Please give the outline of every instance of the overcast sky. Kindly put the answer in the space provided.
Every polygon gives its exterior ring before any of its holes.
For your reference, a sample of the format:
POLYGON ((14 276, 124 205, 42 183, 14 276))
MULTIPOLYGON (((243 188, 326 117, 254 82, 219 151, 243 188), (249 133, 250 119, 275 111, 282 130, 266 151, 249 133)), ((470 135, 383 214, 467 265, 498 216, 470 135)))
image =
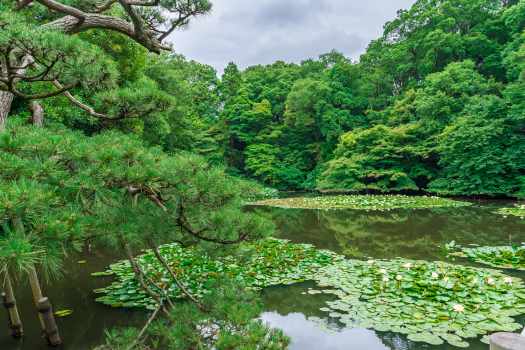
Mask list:
POLYGON ((171 40, 175 46, 175 50, 189 58, 212 65, 221 72, 227 63, 232 61, 243 67, 258 64, 268 64, 278 60, 298 62, 307 58, 313 58, 335 49, 354 59, 364 52, 369 42, 380 35, 384 23, 395 18, 398 9, 410 7, 416 0, 212 0, 214 7, 212 13, 198 19, 194 19, 188 28, 172 35, 171 40))

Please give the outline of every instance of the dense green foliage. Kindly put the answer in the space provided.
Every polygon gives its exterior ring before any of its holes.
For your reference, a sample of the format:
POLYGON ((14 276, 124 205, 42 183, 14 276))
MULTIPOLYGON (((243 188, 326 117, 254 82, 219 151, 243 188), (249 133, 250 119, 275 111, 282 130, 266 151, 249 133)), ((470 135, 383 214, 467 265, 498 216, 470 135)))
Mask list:
MULTIPOLYGON (((391 192, 404 191, 425 191, 449 195, 492 195, 525 196, 524 121, 522 110, 525 103, 525 3, 496 0, 452 1, 420 0, 384 27, 384 35, 371 43, 359 62, 353 62, 335 51, 297 64, 281 62, 239 70, 234 63, 228 64, 220 80, 213 68, 173 54, 154 57, 138 44, 118 34, 100 31, 88 31, 76 37, 48 35, 50 44, 58 52, 65 51, 71 59, 60 63, 68 69, 69 80, 82 80, 82 88, 75 89, 78 98, 117 120, 95 118, 69 105, 64 97, 43 100, 48 116, 91 134, 111 127, 139 135, 150 144, 161 145, 166 151, 189 150, 204 155, 213 163, 225 163, 230 172, 253 178, 269 186, 285 190, 312 189, 391 192), (86 62, 94 62, 89 70, 78 71, 86 62), (84 55, 75 53, 81 48, 84 55)), ((21 22, 8 14, 6 38, 27 33, 14 24, 21 22)), ((42 91, 41 84, 22 82, 25 93, 42 91)))
POLYGON ((358 64, 354 63, 335 52, 297 64, 276 63, 271 65, 251 67, 241 72, 231 63, 222 77, 224 109, 220 113, 224 126, 227 164, 237 171, 281 189, 311 189, 315 188, 357 191, 370 190, 385 192, 413 190, 448 194, 525 196, 525 145, 523 109, 525 85, 523 70, 525 62, 525 3, 494 0, 476 0, 446 1, 420 0, 409 10, 400 12, 397 18, 385 25, 383 36, 372 42, 358 64))
MULTIPOLYGON (((254 349, 265 350, 279 350, 286 349, 290 339, 279 330, 269 330, 265 323, 256 319, 262 310, 256 294, 252 292, 241 292, 243 287, 237 282, 233 283, 221 280, 209 284, 209 292, 202 300, 204 311, 193 304, 185 303, 177 304, 170 314, 170 322, 161 319, 152 323, 145 334, 147 340, 133 348, 137 350, 164 349, 211 349, 224 350, 239 349, 250 350, 254 349)), ((132 343, 137 339, 139 332, 135 327, 110 331, 105 345, 96 348, 95 350, 127 350, 132 343)))
POLYGON ((343 196, 302 197, 293 197, 289 198, 264 200, 253 203, 255 205, 266 206, 270 206, 282 208, 321 209, 329 210, 330 209, 349 209, 373 211, 386 211, 396 209, 423 209, 436 208, 459 207, 470 206, 472 203, 453 200, 436 197, 420 196, 386 195, 387 196, 371 195, 347 195, 343 196))
POLYGON ((3 170, 0 178, 3 186, 8 186, 10 190, 2 191, 2 230, 10 231, 10 220, 15 216, 20 217, 27 227, 41 232, 33 231, 32 238, 50 243, 46 232, 68 242, 63 235, 87 235, 91 232, 96 232, 97 241, 117 245, 119 236, 132 246, 135 241, 142 241, 148 236, 153 242, 160 239, 191 242, 193 238, 180 236, 186 231, 181 226, 194 226, 194 232, 206 233, 208 239, 236 240, 241 235, 258 238, 272 232, 272 226, 267 221, 248 213, 240 215, 240 208, 244 200, 241 194, 244 186, 235 179, 225 175, 223 169, 209 165, 201 157, 190 155, 169 156, 157 148, 146 148, 139 139, 123 135, 117 132, 109 132, 90 137, 61 128, 57 130, 18 126, 0 136, 0 163, 3 170), (164 202, 159 208, 153 195, 164 202), (48 222, 50 216, 56 212, 57 218, 48 222), (77 215, 82 217, 81 224, 76 223, 77 215), (201 211, 206 211, 206 218, 200 217, 201 211), (166 220, 171 221, 173 225, 163 225, 166 220))
MULTIPOLYGON (((382 324, 370 323, 373 328, 399 331, 400 324, 389 319, 377 305, 386 300, 395 310, 401 302, 407 313, 442 307, 438 302, 461 303, 467 293, 485 293, 485 307, 498 307, 499 313, 439 319, 424 328, 424 336, 414 334, 420 325, 407 329, 413 339, 436 343, 444 339, 455 345, 465 345, 461 339, 495 330, 511 330, 516 327, 506 309, 522 301, 521 283, 498 283, 488 283, 474 290, 471 276, 488 281, 490 271, 448 266, 454 279, 465 283, 459 293, 450 294, 449 282, 427 283, 422 280, 436 265, 413 262, 418 267, 402 273, 410 285, 400 282, 385 289, 361 262, 344 262, 316 277, 313 273, 336 259, 332 254, 276 241, 257 241, 273 233, 273 223, 258 214, 241 210, 246 202, 276 195, 274 191, 235 177, 241 175, 278 189, 311 189, 384 192, 424 191, 449 195, 503 195, 525 198, 525 2, 497 0, 421 0, 384 27, 384 35, 371 43, 359 62, 353 62, 335 51, 297 64, 282 62, 240 70, 231 62, 220 79, 214 68, 180 57, 162 42, 171 32, 212 9, 208 0, 142 2, 81 0, 33 1, 0 0, 0 275, 18 284, 28 274, 37 283, 40 270, 52 277, 60 272, 64 257, 88 244, 95 249, 102 246, 121 251, 129 261, 112 267, 120 280, 103 291, 108 294, 100 300, 115 306, 144 306, 162 314, 143 334, 131 328, 109 335, 105 348, 242 349, 282 349, 289 343, 281 333, 253 320, 261 309, 256 295, 245 289, 316 278, 334 284, 352 299, 357 291, 369 311, 360 318, 380 317, 382 324), (405 306, 396 287, 413 296, 416 283, 421 292, 436 298, 405 306), (187 273, 186 266, 206 266, 187 273), (353 289, 367 282, 365 293, 353 289), (151 249, 137 260, 134 253, 151 249), (34 126, 26 125, 31 110, 34 126)), ((387 203, 382 196, 363 202, 363 197, 346 197, 345 206, 373 208, 459 206, 463 203, 434 199, 397 197, 398 204, 387 203)), ((399 270, 400 261, 379 263, 399 270)), ((326 198, 325 204, 342 205, 340 199, 326 198)), ((473 297, 465 310, 474 309, 479 300, 473 297)), ((513 215, 520 208, 501 213, 513 215)))
MULTIPOLYGON (((85 244, 95 249, 104 246, 123 252, 132 264, 142 292, 159 301, 155 323, 146 333, 128 329, 115 338, 108 337, 108 348, 214 348, 279 349, 287 347, 288 338, 253 319, 261 312, 257 296, 226 280, 217 281, 212 290, 213 297, 190 298, 187 303, 177 304, 149 284, 134 259, 134 252, 148 247, 156 252, 160 244, 173 241, 213 254, 237 254, 235 244, 270 235, 273 230, 272 223, 258 216, 240 211, 244 202, 273 196, 273 192, 253 183, 228 176, 222 168, 222 145, 216 141, 217 113, 220 104, 218 79, 214 69, 176 55, 161 41, 174 30, 187 24, 191 18, 209 12, 212 4, 206 0, 141 2, 57 1, 40 2, 0 0, 0 191, 0 273, 3 280, 13 280, 16 289, 22 287, 20 282, 28 273, 33 284, 38 284, 38 272, 43 270, 50 275, 60 273, 63 260, 73 250, 80 250, 85 244), (23 125, 31 110, 33 126, 23 125), (211 337, 201 327, 210 327, 211 337)), ((167 267, 169 273, 171 285, 178 282, 176 274, 167 267)))
MULTIPOLYGON (((218 254, 235 253, 234 247, 225 251, 219 246, 263 237, 271 233, 273 226, 266 220, 254 214, 240 212, 248 184, 226 175, 222 168, 211 166, 201 157, 187 154, 167 155, 158 148, 147 148, 140 139, 113 131, 90 137, 59 127, 42 129, 30 126, 21 126, 12 121, 13 127, 0 135, 0 165, 3 170, 0 176, 0 260, 1 272, 20 277, 35 265, 51 273, 61 271, 60 264, 71 249, 80 249, 87 241, 94 247, 106 246, 125 252, 133 262, 133 251, 148 247, 155 249, 162 243, 176 241, 218 254)), ((256 299, 248 292, 245 303, 230 305, 232 296, 221 282, 212 292, 217 295, 226 294, 224 303, 215 304, 216 309, 191 313, 195 306, 177 306, 193 316, 186 317, 187 327, 179 330, 169 326, 178 319, 165 317, 158 321, 158 329, 175 332, 161 343, 176 348, 187 349, 187 343, 178 343, 182 334, 197 336, 192 322, 201 322, 207 317, 224 330, 221 342, 239 344, 249 340, 253 344, 270 342, 274 349, 283 348, 287 342, 281 335, 252 320, 258 313, 260 308, 256 299), (237 308, 237 314, 231 314, 223 308, 237 308)), ((164 300, 164 291, 141 285, 142 293, 164 300)), ((135 270, 134 275, 142 276, 142 272, 135 270)), ((197 273, 198 280, 207 276, 197 273)), ((236 289, 235 297, 243 295, 236 289)))

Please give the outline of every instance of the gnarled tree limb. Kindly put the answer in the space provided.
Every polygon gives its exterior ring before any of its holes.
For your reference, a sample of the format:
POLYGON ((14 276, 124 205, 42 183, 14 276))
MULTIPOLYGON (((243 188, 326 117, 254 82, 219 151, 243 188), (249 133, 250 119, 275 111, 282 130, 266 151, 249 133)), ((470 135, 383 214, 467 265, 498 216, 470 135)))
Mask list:
MULTIPOLYGON (((86 112, 91 116, 98 118, 105 119, 115 119, 108 116, 108 115, 96 112, 93 108, 83 103, 79 100, 74 97, 69 91, 64 91, 63 94, 72 104, 78 107, 86 112)), ((54 86, 58 88, 58 89, 62 89, 63 87, 61 83, 59 81, 55 80, 56 81, 53 81, 54 86)))

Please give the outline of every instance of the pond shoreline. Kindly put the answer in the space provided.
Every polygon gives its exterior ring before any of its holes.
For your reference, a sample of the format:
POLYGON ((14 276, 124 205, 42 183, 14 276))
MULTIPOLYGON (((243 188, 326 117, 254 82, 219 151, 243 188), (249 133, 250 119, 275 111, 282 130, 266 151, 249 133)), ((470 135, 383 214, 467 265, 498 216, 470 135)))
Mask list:
POLYGON ((491 195, 450 195, 424 191, 412 191, 384 192, 371 190, 359 191, 354 191, 342 189, 317 189, 315 190, 300 190, 296 191, 290 190, 279 191, 279 193, 288 196, 311 195, 386 195, 396 195, 419 196, 435 196, 443 198, 447 198, 460 200, 483 201, 493 201, 504 200, 517 202, 524 201, 524 199, 503 194, 491 195))

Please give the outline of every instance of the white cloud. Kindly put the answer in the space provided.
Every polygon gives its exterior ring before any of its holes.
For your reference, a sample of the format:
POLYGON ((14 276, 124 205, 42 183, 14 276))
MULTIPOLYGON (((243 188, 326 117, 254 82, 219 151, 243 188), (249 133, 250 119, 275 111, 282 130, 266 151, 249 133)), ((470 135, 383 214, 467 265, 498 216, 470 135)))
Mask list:
POLYGON ((351 58, 358 58, 364 51, 369 42, 380 35, 384 23, 395 18, 398 9, 409 7, 416 0, 368 0, 364 1, 346 0, 212 0, 215 8, 211 14, 194 20, 187 29, 173 34, 170 39, 174 44, 176 51, 200 62, 209 64, 221 71, 229 61, 233 61, 242 67, 258 64, 267 64, 279 60, 298 62, 307 58, 314 58, 335 48, 351 58))

